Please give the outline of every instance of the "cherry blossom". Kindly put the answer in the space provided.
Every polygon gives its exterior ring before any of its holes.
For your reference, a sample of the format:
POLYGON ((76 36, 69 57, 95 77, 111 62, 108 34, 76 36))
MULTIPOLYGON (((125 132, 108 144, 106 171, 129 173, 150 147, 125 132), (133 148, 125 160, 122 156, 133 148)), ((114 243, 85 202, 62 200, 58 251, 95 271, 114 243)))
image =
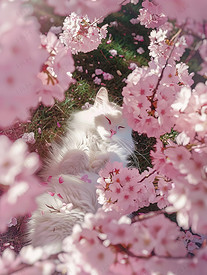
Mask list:
POLYGON ((65 16, 71 13, 72 12, 76 12, 78 15, 83 16, 88 15, 91 20, 102 18, 109 14, 113 12, 115 12, 121 9, 121 2, 118 0, 112 0, 114 1, 108 0, 75 0, 77 1, 60 0, 57 4, 57 1, 53 0, 47 0, 48 4, 55 8, 55 12, 61 15, 65 15, 65 16))
POLYGON ((38 97, 35 88, 37 80, 37 75, 39 72, 48 55, 43 49, 40 49, 40 38, 39 25, 36 18, 29 16, 21 6, 21 1, 1 1, 0 6, 0 15, 1 25, 0 29, 1 39, 0 45, 1 51, 1 56, 0 67, 1 73, 0 80, 1 84, 0 101, 0 125, 4 127, 11 125, 18 119, 26 121, 30 115, 29 108, 38 106, 38 97))
POLYGON ((75 69, 74 65, 74 61, 72 57, 70 49, 66 49, 54 33, 48 32, 47 36, 42 35, 41 38, 42 43, 42 47, 46 49, 49 54, 48 58, 42 67, 42 71, 38 73, 39 82, 37 83, 36 92, 39 97, 39 101, 41 101, 44 105, 49 106, 54 104, 54 99, 61 101, 64 99, 64 93, 68 88, 71 83, 74 83, 74 81, 71 74, 75 69))
POLYGON ((199 83, 191 93, 191 88, 182 88, 179 93, 178 93, 174 103, 172 105, 173 112, 176 123, 176 129, 179 131, 184 131, 187 136, 192 140, 193 140, 196 134, 198 137, 202 137, 206 135, 206 110, 207 98, 206 94, 207 88, 207 84, 199 83))
MULTIPOLYGON (((145 220, 132 223, 128 217, 119 215, 113 211, 105 212, 101 209, 95 214, 86 214, 84 222, 81 227, 78 225, 74 227, 73 234, 63 241, 63 247, 64 253, 60 258, 61 263, 58 266, 58 271, 66 270, 75 274, 80 274, 79 272, 90 274, 98 274, 104 271, 109 275, 111 270, 114 274, 119 274, 120 264, 126 272, 125 266, 126 262, 131 263, 130 269, 135 270, 143 268, 151 272, 145 261, 140 265, 139 257, 148 258, 154 250, 155 255, 170 256, 177 255, 182 256, 186 255, 187 251, 181 237, 181 233, 177 225, 166 218, 162 215, 155 216, 145 220), (170 237, 165 237, 167 232, 170 233, 170 237), (131 253, 135 257, 130 257, 131 253), (134 262, 135 258, 139 261, 134 262)), ((122 274, 131 274, 130 272, 122 274)))
POLYGON ((95 77, 94 82, 95 84, 100 85, 101 83, 101 79, 97 77, 95 77))
POLYGON ((140 46, 137 50, 137 53, 141 54, 140 55, 144 53, 145 52, 143 48, 141 47, 140 46))
POLYGON ((28 143, 33 144, 36 142, 34 135, 34 132, 29 132, 31 133, 24 133, 22 137, 23 140, 28 143))
POLYGON ((172 183, 169 178, 163 175, 156 172, 155 170, 151 169, 140 174, 137 169, 130 169, 123 167, 121 163, 113 162, 115 163, 109 163, 99 173, 101 177, 98 180, 99 185, 97 190, 98 198, 99 202, 106 211, 113 209, 120 213, 128 214, 141 208, 148 206, 152 203, 158 203, 158 207, 163 208, 170 204, 167 199, 169 192, 172 188, 172 183), (156 191, 154 184, 157 185, 156 191))
POLYGON ((97 48, 103 38, 106 38, 107 30, 107 25, 105 25, 100 28, 97 27, 97 23, 93 22, 91 24, 87 15, 83 16, 85 17, 79 17, 76 13, 72 12, 68 17, 66 17, 63 23, 63 31, 60 35, 60 39, 62 43, 63 43, 69 48, 70 48, 73 54, 77 54, 79 52, 89 52, 97 48))
POLYGON ((109 49, 109 53, 113 56, 116 56, 117 55, 117 51, 115 49, 111 49, 110 51, 109 49))
POLYGON ((185 0, 178 0, 176 1, 172 0, 168 1, 168 5, 167 6, 165 0, 155 0, 156 3, 160 5, 161 9, 165 15, 166 15, 171 19, 176 19, 179 24, 181 24, 185 23, 186 19, 190 18, 194 20, 202 23, 202 21, 206 19, 206 13, 204 12, 207 7, 207 4, 205 0, 199 0, 198 2, 185 0))
POLYGON ((167 18, 163 12, 162 13, 162 9, 159 5, 149 1, 150 0, 146 0, 142 2, 143 9, 140 9, 140 15, 138 16, 138 20, 139 20, 141 25, 145 25, 145 27, 150 28, 154 28, 159 27, 159 26, 164 24, 167 20, 167 18))
POLYGON ((127 85, 123 90, 122 94, 124 97, 124 115, 127 117, 129 125, 136 131, 145 133, 149 136, 153 136, 158 137, 163 134, 170 131, 174 124, 174 120, 172 117, 171 109, 166 107, 174 102, 177 94, 181 89, 182 85, 184 90, 185 89, 194 83, 192 79, 193 75, 188 73, 188 66, 183 63, 179 63, 175 64, 175 61, 179 61, 185 49, 186 45, 184 37, 179 37, 179 32, 173 36, 169 44, 167 40, 168 29, 166 30, 159 29, 151 31, 150 36, 150 45, 149 45, 151 60, 149 63, 149 67, 137 68, 129 75, 126 81, 127 85))
POLYGON ((112 74, 104 72, 103 75, 103 79, 106 80, 112 80, 114 77, 112 74))
POLYGON ((40 181, 37 177, 33 175, 36 172, 40 165, 38 155, 35 153, 28 153, 26 143, 20 139, 13 143, 5 136, 0 136, 1 152, 0 175, 0 179, 1 183, 0 187, 6 192, 1 196, 0 205, 0 216, 1 218, 0 231, 4 231, 9 223, 11 218, 26 214, 35 209, 36 207, 35 197, 44 191, 43 187, 40 185, 40 181))
POLYGON ((98 67, 95 71, 96 76, 97 75, 99 75, 103 74, 103 70, 102 69, 98 69, 98 67))
POLYGON ((170 213, 172 211, 177 212, 177 221, 180 226, 186 229, 192 227, 193 232, 204 234, 206 233, 207 222, 205 213, 206 209, 205 193, 206 175, 206 169, 207 165, 206 160, 206 152, 201 149, 203 148, 195 147, 190 152, 187 146, 177 145, 174 143, 170 143, 165 149, 159 145, 155 153, 151 153, 155 167, 161 172, 165 174, 172 182, 172 188, 170 188, 165 192, 165 196, 170 204, 167 209, 170 213))

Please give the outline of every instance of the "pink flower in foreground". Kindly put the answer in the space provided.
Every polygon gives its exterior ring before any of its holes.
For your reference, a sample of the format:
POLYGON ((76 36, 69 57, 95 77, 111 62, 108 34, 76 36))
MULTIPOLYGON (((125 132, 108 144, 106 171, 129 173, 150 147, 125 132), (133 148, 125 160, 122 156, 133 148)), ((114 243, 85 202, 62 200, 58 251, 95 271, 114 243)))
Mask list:
POLYGON ((1 186, 7 186, 4 193, 1 197, 0 204, 0 216, 1 220, 0 227, 0 231, 4 231, 6 229, 7 225, 12 217, 16 217, 20 215, 24 215, 36 209, 36 204, 35 197, 44 191, 43 187, 40 184, 40 182, 37 177, 33 175, 37 170, 40 166, 39 159, 36 153, 30 153, 27 151, 27 147, 24 141, 20 139, 13 143, 5 136, 0 136, 0 153, 1 157, 0 166, 0 178, 1 186))
POLYGON ((139 273, 141 274, 151 274, 151 270, 148 264, 149 258, 153 252, 155 257, 163 257, 164 259, 170 257, 184 257, 187 251, 184 243, 181 239, 181 233, 176 224, 168 219, 163 215, 154 216, 142 221, 131 223, 130 218, 123 216, 113 211, 105 212, 100 208, 96 214, 86 214, 83 224, 75 226, 72 235, 66 238, 63 242, 63 248, 64 254, 61 258, 61 262, 58 267, 58 271, 67 270, 67 272, 75 271, 84 274, 100 274, 104 273, 111 274, 131 274, 138 270, 143 269, 149 273, 139 273), (141 264, 139 256, 146 260, 141 264), (131 253, 134 257, 130 257, 131 253), (138 261, 133 261, 138 258, 138 261))
POLYGON ((100 171, 100 177, 98 180, 99 185, 97 191, 99 203, 102 204, 104 209, 114 209, 119 212, 124 214, 129 213, 145 206, 149 206, 150 203, 154 203, 156 200, 156 196, 154 187, 153 182, 155 177, 154 170, 146 171, 140 175, 138 170, 134 168, 130 169, 123 167, 121 163, 120 164, 115 162, 116 163, 108 163, 105 168, 100 171))
POLYGON ((145 27, 150 28, 154 28, 159 27, 159 26, 164 24, 167 20, 167 18, 163 12, 162 11, 162 10, 158 3, 157 5, 153 2, 149 2, 149 0, 146 0, 142 2, 143 9, 140 9, 140 15, 138 16, 138 20, 139 20, 141 25, 145 25, 145 27))
POLYGON ((0 45, 1 50, 0 69, 1 72, 0 77, 1 88, 0 89, 0 125, 4 127, 11 125, 18 119, 26 121, 30 115, 29 110, 32 107, 36 107, 38 103, 38 98, 35 87, 38 80, 37 75, 41 69, 42 65, 49 54, 42 49, 40 49, 40 36, 39 25, 36 19, 28 14, 25 14, 25 10, 22 9, 20 1, 6 1, 2 0, 0 4, 0 34, 1 38, 0 45))
POLYGON ((174 121, 176 124, 175 128, 179 131, 184 131, 187 136, 193 141, 195 137, 202 137, 206 135, 207 131, 207 111, 206 113, 207 107, 207 84, 199 83, 192 92, 190 88, 182 88, 178 94, 174 102, 171 106, 172 106, 172 113, 174 117, 174 121))
POLYGON ((169 0, 166 6, 166 0, 155 0, 156 3, 160 5, 160 7, 164 14, 168 16, 171 19, 176 19, 179 24, 182 24, 186 22, 186 19, 190 18, 194 20, 202 23, 202 21, 206 19, 206 15, 207 3, 205 0, 192 1, 186 0, 169 0))
POLYGON ((41 39, 42 41, 42 47, 46 49, 50 55, 48 59, 43 66, 41 71, 38 75, 39 81, 36 87, 36 92, 39 97, 39 101, 41 101, 44 105, 49 106, 53 105, 56 99, 60 101, 64 100, 64 93, 68 88, 71 83, 74 83, 74 80, 72 78, 72 72, 75 70, 74 63, 70 49, 66 49, 54 33, 48 32, 47 36, 42 35, 41 39))
POLYGON ((72 12, 76 12, 78 15, 83 16, 88 15, 88 17, 92 20, 98 19, 106 16, 111 13, 115 12, 121 9, 121 2, 118 0, 112 0, 114 1, 108 0, 79 0, 73 1, 63 0, 59 0, 58 2, 55 0, 47 0, 48 4, 55 8, 55 12, 61 15, 65 15, 65 16, 71 13, 72 12))

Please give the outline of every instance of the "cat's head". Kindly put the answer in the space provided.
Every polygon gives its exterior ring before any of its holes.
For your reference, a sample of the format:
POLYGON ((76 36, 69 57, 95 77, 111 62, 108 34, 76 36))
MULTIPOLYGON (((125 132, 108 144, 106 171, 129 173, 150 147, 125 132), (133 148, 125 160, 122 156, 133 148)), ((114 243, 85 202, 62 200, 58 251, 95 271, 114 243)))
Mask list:
POLYGON ((84 132, 91 131, 91 130, 95 132, 97 131, 101 139, 108 142, 115 142, 119 140, 126 142, 132 146, 133 142, 131 135, 132 129, 128 125, 122 113, 123 108, 113 102, 110 102, 108 96, 108 92, 106 88, 102 87, 99 90, 96 96, 95 101, 93 106, 86 110, 80 111, 74 114, 72 118, 71 124, 72 128, 77 129, 84 132))
POLYGON ((130 143, 131 144, 133 143, 131 135, 132 130, 128 125, 122 113, 122 107, 121 107, 114 103, 109 101, 108 95, 108 91, 104 88, 102 87, 98 92, 96 96, 94 105, 91 109, 94 113, 94 120, 95 126, 100 136, 103 140, 111 142, 111 141, 115 141, 119 140, 130 143))

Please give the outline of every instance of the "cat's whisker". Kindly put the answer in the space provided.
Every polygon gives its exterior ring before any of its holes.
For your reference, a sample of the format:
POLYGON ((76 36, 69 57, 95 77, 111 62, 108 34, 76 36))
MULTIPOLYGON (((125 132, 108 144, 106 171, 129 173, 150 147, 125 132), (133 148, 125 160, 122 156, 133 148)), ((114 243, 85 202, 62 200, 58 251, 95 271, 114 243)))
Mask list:
MULTIPOLYGON (((148 164, 151 165, 151 163, 149 161, 144 155, 146 155, 149 153, 147 152, 144 154, 145 153, 140 153, 137 149, 135 150, 137 154, 138 154, 145 159, 148 164)), ((136 144, 138 144, 138 142, 133 142, 136 144)), ((134 151, 134 150, 133 149, 133 151, 134 151)), ((137 157, 136 156, 136 158, 137 158, 137 157)))
POLYGON ((118 142, 118 143, 126 149, 129 154, 132 158, 136 166, 138 167, 139 171, 141 171, 138 158, 136 156, 134 153, 134 147, 127 143, 123 140, 120 139, 116 141, 118 142))
MULTIPOLYGON (((138 158, 134 152, 134 149, 133 146, 130 147, 133 148, 131 151, 132 151, 131 154, 131 156, 133 160, 138 167, 140 171, 141 171, 139 163, 139 159, 138 158)), ((144 154, 140 153, 137 149, 136 152, 136 153, 142 157, 144 160, 145 158, 145 160, 151 167, 151 165, 150 161, 143 155, 147 155, 149 153, 144 154)), ((122 144, 123 146, 127 144, 127 143, 126 141, 122 141, 122 144)), ((129 143, 128 146, 130 146, 129 143)))

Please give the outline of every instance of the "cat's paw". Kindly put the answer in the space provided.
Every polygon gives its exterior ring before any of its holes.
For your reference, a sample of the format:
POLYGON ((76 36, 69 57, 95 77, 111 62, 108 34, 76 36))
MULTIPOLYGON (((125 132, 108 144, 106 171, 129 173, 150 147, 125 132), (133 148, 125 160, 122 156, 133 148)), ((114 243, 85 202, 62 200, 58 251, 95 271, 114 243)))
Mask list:
POLYGON ((85 171, 88 167, 89 162, 88 157, 86 153, 80 150, 76 149, 77 150, 72 150, 67 153, 63 158, 59 165, 59 167, 60 173, 76 175, 85 171))

